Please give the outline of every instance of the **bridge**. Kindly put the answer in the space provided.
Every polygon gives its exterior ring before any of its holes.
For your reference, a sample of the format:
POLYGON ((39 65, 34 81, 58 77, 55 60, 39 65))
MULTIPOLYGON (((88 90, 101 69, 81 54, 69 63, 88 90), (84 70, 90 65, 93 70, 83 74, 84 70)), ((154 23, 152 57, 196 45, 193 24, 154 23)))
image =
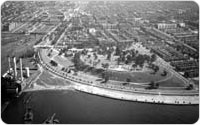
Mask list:
POLYGON ((43 49, 50 48, 67 48, 69 46, 67 45, 35 45, 34 48, 45 48, 43 49))

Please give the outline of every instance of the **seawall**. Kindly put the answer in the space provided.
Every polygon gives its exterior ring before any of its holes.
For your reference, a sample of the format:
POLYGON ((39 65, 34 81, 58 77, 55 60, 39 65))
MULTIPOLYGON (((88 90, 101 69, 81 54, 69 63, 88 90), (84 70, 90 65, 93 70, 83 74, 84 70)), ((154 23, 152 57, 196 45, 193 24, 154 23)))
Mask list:
POLYGON ((190 105, 199 104, 199 96, 175 96, 157 95, 145 94, 139 93, 129 92, 113 90, 111 89, 101 88, 93 86, 81 84, 73 82, 74 83, 74 87, 76 90, 92 94, 108 97, 122 100, 126 100, 140 102, 156 103, 163 104, 173 104, 186 105, 190 105))

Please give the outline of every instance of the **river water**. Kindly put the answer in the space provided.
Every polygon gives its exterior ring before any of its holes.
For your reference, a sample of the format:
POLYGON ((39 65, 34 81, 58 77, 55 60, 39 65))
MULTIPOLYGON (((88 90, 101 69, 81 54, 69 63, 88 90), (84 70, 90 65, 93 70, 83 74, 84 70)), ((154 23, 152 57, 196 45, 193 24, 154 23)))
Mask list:
POLYGON ((33 109, 34 117, 33 123, 41 123, 55 112, 56 114, 55 118, 59 119, 60 123, 70 124, 77 123, 111 123, 115 124, 120 123, 131 123, 129 124, 138 123, 153 123, 187 123, 193 123, 198 120, 199 112, 199 105, 193 106, 185 106, 153 104, 134 102, 117 100, 89 94, 84 93, 73 90, 57 91, 37 91, 33 92, 25 93, 17 99, 10 103, 7 108, 2 115, 2 120, 7 123, 23 123, 23 116, 25 112, 25 107, 24 102, 27 98, 31 98, 29 103, 33 109))

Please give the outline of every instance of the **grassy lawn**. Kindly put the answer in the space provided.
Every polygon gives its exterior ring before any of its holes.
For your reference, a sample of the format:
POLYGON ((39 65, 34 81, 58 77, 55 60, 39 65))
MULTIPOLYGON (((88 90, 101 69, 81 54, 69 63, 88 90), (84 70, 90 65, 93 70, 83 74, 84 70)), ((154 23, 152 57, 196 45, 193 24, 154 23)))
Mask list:
POLYGON ((110 79, 120 81, 126 81, 127 77, 128 78, 132 81, 130 82, 143 83, 144 83, 152 81, 156 81, 154 82, 165 79, 170 76, 170 74, 169 72, 167 76, 161 76, 161 72, 157 72, 156 74, 152 74, 149 72, 121 72, 111 71, 107 71, 108 75, 109 73, 110 79))
POLYGON ((160 82, 160 86, 167 87, 184 87, 184 85, 183 81, 175 76, 172 77, 172 78, 162 82, 160 82))
POLYGON ((38 85, 49 86, 63 86, 68 85, 71 84, 66 81, 60 78, 56 77, 45 71, 44 71, 40 77, 36 82, 38 85))
POLYGON ((64 56, 62 57, 57 55, 57 56, 54 57, 54 59, 56 62, 64 67, 68 67, 69 66, 74 64, 68 59, 70 58, 65 58, 64 56))

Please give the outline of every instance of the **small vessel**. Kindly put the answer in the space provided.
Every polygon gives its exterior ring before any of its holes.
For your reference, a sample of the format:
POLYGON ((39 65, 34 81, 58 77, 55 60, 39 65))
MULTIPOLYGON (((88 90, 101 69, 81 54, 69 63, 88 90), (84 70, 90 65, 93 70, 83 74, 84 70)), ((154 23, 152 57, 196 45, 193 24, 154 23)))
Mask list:
POLYGON ((58 124, 59 122, 59 120, 58 119, 54 119, 54 118, 56 114, 54 113, 52 116, 47 118, 43 123, 44 124, 58 124))
POLYGON ((25 114, 24 115, 24 123, 27 124, 31 124, 33 120, 33 113, 31 107, 27 107, 26 110, 25 114))

